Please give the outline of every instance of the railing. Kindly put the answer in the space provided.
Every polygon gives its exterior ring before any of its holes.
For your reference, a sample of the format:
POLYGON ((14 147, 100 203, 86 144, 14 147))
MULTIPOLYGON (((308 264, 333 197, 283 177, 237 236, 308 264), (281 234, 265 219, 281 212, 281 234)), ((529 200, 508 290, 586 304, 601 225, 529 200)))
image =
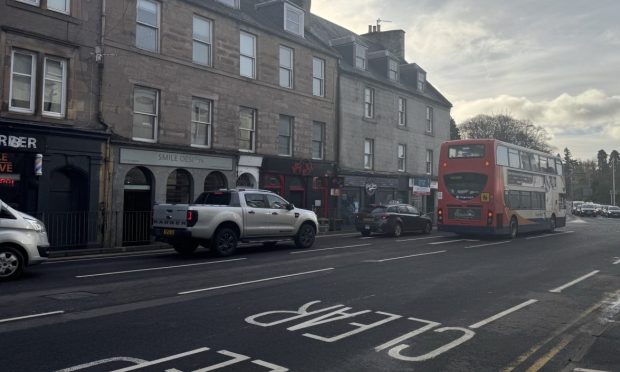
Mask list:
POLYGON ((150 244, 152 240, 151 235, 152 217, 153 215, 152 211, 117 211, 113 213, 113 219, 116 223, 115 236, 119 236, 122 234, 121 244, 125 246, 150 244), (122 229, 119 229, 118 224, 122 224, 122 229))

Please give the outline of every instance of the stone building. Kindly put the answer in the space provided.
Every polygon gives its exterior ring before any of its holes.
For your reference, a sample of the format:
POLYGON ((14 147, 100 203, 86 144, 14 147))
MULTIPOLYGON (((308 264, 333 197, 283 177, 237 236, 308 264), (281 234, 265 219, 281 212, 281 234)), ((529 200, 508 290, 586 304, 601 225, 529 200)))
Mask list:
POLYGON ((132 0, 123 2, 108 2, 105 11, 102 112, 104 121, 112 130, 111 160, 114 164, 110 201, 115 223, 113 241, 128 243, 148 240, 148 215, 154 203, 185 203, 193 200, 204 190, 241 186, 266 188, 278 192, 298 206, 317 209, 319 215, 326 216, 333 199, 329 194, 328 184, 335 173, 336 95, 337 54, 306 31, 305 21, 309 16, 309 1, 197 0, 132 0))
POLYGON ((78 247, 101 244, 100 235, 96 234, 102 227, 100 210, 104 189, 101 183, 104 165, 103 153, 107 139, 106 128, 98 119, 99 68, 96 56, 99 41, 101 4, 100 0, 5 0, 0 3, 0 199, 20 210, 41 217, 46 224, 51 242, 55 247, 78 247))
POLYGON ((352 214, 373 203, 412 202, 425 211, 433 211, 435 199, 431 186, 436 184, 440 143, 450 139, 449 125, 451 104, 428 80, 425 71, 415 63, 408 63, 405 58, 405 32, 401 30, 381 31, 380 26, 370 26, 367 34, 359 35, 313 14, 309 22, 310 32, 340 54, 339 72, 338 129, 338 174, 343 180, 344 186, 340 191, 338 214, 346 223, 352 221, 352 214), (417 192, 412 194, 415 184, 417 192))

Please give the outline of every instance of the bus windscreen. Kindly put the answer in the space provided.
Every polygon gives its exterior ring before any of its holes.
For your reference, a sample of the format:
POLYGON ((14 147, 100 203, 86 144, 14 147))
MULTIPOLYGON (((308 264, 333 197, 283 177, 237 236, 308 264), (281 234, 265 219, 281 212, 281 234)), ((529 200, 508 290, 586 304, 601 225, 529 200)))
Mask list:
POLYGON ((485 156, 485 145, 481 144, 473 144, 471 145, 453 145, 449 147, 449 155, 448 153, 450 159, 461 158, 481 158, 485 156))

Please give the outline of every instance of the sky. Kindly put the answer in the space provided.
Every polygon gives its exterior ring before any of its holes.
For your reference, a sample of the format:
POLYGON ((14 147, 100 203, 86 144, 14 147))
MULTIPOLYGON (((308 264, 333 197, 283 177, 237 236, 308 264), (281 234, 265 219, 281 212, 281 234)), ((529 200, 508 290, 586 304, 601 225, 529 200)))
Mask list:
POLYGON ((600 148, 609 153, 614 149, 620 150, 620 1, 615 0, 374 0, 313 0, 312 12, 359 34, 366 33, 370 24, 376 25, 377 19, 388 20, 382 23, 382 30, 405 29, 406 56, 408 63, 416 63, 427 71, 427 79, 454 104, 451 113, 458 124, 479 114, 508 114, 544 127, 550 134, 550 142, 559 154, 567 146, 576 158, 593 159, 600 148))

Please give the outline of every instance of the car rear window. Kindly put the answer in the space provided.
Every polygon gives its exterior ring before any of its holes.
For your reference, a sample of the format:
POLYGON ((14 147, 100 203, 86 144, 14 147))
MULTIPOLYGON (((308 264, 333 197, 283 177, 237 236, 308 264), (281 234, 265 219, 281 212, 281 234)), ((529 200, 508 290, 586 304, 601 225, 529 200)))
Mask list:
POLYGON ((608 210, 620 210, 620 207, 609 207, 608 210))
POLYGON ((236 193, 228 192, 221 192, 204 192, 196 199, 195 204, 210 205, 239 206, 238 196, 236 193))

